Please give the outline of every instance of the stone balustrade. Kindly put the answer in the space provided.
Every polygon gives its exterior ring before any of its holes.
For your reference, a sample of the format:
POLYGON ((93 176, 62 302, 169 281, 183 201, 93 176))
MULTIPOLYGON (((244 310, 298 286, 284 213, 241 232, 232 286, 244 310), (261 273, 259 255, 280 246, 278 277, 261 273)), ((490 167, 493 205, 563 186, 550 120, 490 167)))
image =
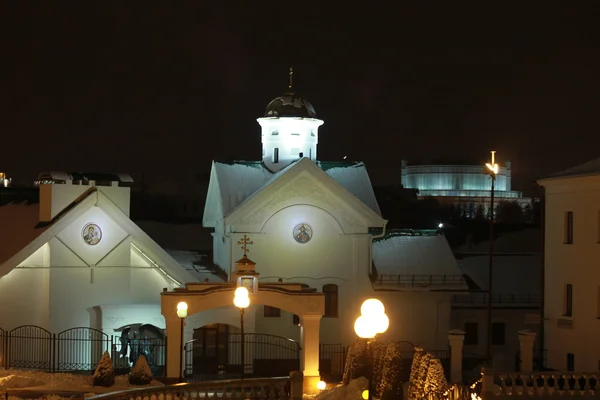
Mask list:
POLYGON ((225 380, 190 383, 181 383, 157 387, 139 388, 103 394, 85 398, 88 400, 176 400, 201 399, 217 397, 223 400, 230 399, 293 400, 302 400, 303 376, 301 372, 293 372, 289 377, 225 380))

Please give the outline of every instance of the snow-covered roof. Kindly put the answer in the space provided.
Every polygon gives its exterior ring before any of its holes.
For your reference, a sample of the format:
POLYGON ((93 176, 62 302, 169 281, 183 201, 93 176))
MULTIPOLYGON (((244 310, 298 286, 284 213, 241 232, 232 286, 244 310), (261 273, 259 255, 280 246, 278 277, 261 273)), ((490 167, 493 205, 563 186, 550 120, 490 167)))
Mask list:
MULTIPOLYGON (((504 234, 498 237, 494 241, 494 254, 498 255, 507 254, 522 255, 533 254, 537 254, 541 253, 541 245, 542 241, 540 229, 533 228, 504 234)), ((455 254, 464 256, 473 255, 481 255, 489 253, 489 240, 478 242, 469 242, 460 246, 455 249, 455 254)))
MULTIPOLYGON (((291 168, 295 163, 275 173, 271 172, 262 161, 235 161, 230 163, 214 162, 213 166, 219 188, 223 215, 228 215, 239 205, 252 195, 291 168)), ((343 187, 379 215, 381 214, 365 165, 361 162, 316 162, 318 166, 343 187)))
MULTIPOLYGON (((522 297, 528 295, 540 296, 541 292, 541 255, 534 255, 521 255, 498 257, 494 257, 493 262, 493 273, 492 288, 493 296, 503 295, 504 297, 513 295, 522 297)), ((461 269, 467 275, 483 290, 487 290, 488 286, 489 258, 486 254, 478 256, 464 258, 460 261, 461 269)))
POLYGON ((200 282, 203 282, 206 278, 211 282, 225 282, 225 272, 220 274, 216 272, 216 266, 206 259, 206 255, 193 251, 189 251, 166 249, 167 253, 177 261, 185 269, 200 282))
POLYGON ((1 265, 32 242, 36 238, 49 228, 49 225, 38 227, 39 217, 39 204, 12 204, 0 206, 0 265, 1 265))
POLYGON ((556 173, 539 180, 542 181, 548 179, 552 179, 564 177, 577 176, 596 175, 600 174, 600 158, 595 159, 556 173))
POLYGON ((455 290, 467 289, 467 285, 462 279, 463 274, 443 234, 417 235, 397 234, 393 232, 386 237, 373 243, 373 262, 379 278, 382 282, 393 281, 408 283, 402 276, 409 277, 421 286, 437 287, 439 289, 446 287, 451 287, 455 290), (387 280, 386 276, 395 278, 387 280))

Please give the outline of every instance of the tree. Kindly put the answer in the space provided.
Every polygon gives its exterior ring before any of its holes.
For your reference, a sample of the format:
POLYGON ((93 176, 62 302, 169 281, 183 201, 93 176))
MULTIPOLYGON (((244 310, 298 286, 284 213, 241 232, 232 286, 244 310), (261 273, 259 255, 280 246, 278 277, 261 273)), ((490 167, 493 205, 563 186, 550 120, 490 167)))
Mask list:
POLYGON ((383 370, 382 368, 380 383, 376 388, 381 398, 391 399, 401 399, 403 394, 403 388, 401 380, 402 364, 400 345, 395 342, 388 344, 385 350, 385 355, 383 358, 383 370))
POLYGON ((441 395, 448 389, 448 385, 445 376, 443 367, 440 360, 437 358, 431 358, 429 364, 424 386, 424 395, 441 395))
POLYGON ((372 350, 373 360, 372 358, 373 378, 373 386, 374 390, 378 393, 377 389, 380 385, 382 377, 382 373, 385 367, 385 362, 387 350, 389 346, 385 344, 378 341, 375 341, 370 344, 372 350))
POLYGON ((419 371, 421 360, 425 354, 425 350, 420 347, 415 347, 413 357, 409 381, 409 385, 408 396, 409 400, 415 400, 420 399, 421 396, 418 395, 419 391, 419 386, 418 379, 419 371))
POLYGON ((360 339, 350 346, 348 350, 343 378, 343 384, 347 385, 352 380, 363 376, 367 376, 367 370, 368 365, 367 360, 367 343, 365 339, 360 339))
POLYGON ((144 354, 140 354, 129 376, 129 380, 130 384, 135 385, 147 385, 151 383, 153 379, 152 373, 148 363, 144 354))
POLYGON ((97 367, 93 376, 93 386, 109 387, 115 384, 115 372, 113 367, 112 360, 108 352, 109 351, 105 351, 97 367))
POLYGON ((416 399, 422 399, 425 395, 425 391, 424 389, 430 362, 433 356, 429 353, 425 352, 425 353, 421 358, 417 369, 417 373, 415 385, 415 392, 416 399))

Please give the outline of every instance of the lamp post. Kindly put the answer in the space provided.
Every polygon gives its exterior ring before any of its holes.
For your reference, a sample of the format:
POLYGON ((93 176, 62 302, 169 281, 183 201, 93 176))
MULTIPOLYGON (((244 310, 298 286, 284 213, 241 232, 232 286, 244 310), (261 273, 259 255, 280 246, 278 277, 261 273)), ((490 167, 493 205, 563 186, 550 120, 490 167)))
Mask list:
POLYGON ((377 299, 372 298, 364 301, 361 307, 361 315, 356 320, 354 326, 355 333, 359 337, 367 340, 367 350, 370 360, 369 373, 368 400, 372 400, 373 396, 373 369, 374 365, 373 354, 373 350, 370 344, 377 334, 383 333, 389 328, 389 319, 385 313, 385 309, 383 303, 377 299))
POLYGON ((235 290, 233 302, 235 306, 239 308, 240 312, 240 325, 241 337, 240 341, 241 355, 241 378, 244 379, 245 367, 245 349, 244 326, 244 312, 246 308, 250 305, 249 293, 247 288, 243 287, 239 287, 235 290))
POLYGON ((180 336, 181 346, 180 359, 179 382, 181 383, 184 381, 183 376, 183 368, 185 347, 184 342, 184 321, 187 315, 188 306, 186 302, 179 302, 177 305, 177 314, 180 319, 180 336))
POLYGON ((495 155, 496 151, 491 151, 491 162, 485 164, 486 169, 485 172, 489 174, 491 178, 491 192, 490 201, 489 224, 489 254, 488 277, 487 317, 487 347, 486 356, 488 364, 491 366, 492 362, 492 303, 493 266, 494 234, 494 207, 495 181, 500 167, 495 162, 495 155))

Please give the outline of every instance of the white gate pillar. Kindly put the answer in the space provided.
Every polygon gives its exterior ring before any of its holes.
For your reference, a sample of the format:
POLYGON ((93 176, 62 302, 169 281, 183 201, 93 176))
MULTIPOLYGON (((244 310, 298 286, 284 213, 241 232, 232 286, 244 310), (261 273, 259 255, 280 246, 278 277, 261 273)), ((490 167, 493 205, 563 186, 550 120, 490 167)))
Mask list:
POLYGON ((184 356, 183 355, 181 339, 181 320, 176 316, 166 316, 165 318, 166 322, 167 344, 166 377, 171 378, 178 378, 180 373, 180 369, 182 366, 184 356))
POLYGON ((303 366, 303 373, 304 377, 303 390, 304 394, 314 394, 318 393, 317 384, 320 380, 319 364, 320 326, 321 315, 301 315, 302 327, 302 339, 301 366, 303 366))

